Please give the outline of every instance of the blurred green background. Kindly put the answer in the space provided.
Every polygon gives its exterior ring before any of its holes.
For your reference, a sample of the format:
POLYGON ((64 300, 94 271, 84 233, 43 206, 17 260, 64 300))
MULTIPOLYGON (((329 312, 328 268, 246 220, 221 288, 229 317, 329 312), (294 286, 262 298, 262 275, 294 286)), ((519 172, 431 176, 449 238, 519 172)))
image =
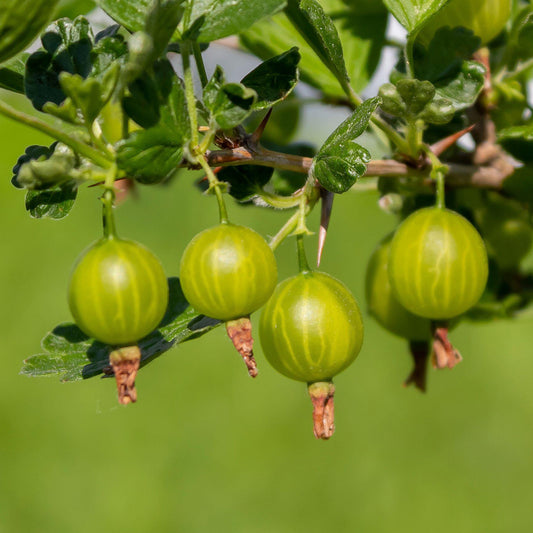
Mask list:
MULTIPOLYGON (((138 379, 139 403, 124 408, 117 405, 114 381, 97 379, 62 385, 56 378, 33 379, 18 375, 22 359, 40 350, 40 339, 57 323, 70 319, 65 293, 73 259, 100 234, 100 209, 96 190, 84 190, 71 216, 61 222, 31 220, 23 208, 24 194, 10 186, 11 168, 27 144, 51 141, 14 123, 0 119, 1 144, 0 219, 1 224, 0 313, 2 348, 0 383, 0 533, 120 531, 268 533, 317 532, 531 532, 531 492, 533 473, 533 360, 530 321, 460 325, 451 336, 465 360, 452 371, 431 372, 427 395, 400 386, 411 366, 405 344, 382 330, 365 313, 366 339, 357 362, 337 378, 337 432, 329 442, 316 442, 312 435, 311 408, 304 385, 277 375, 264 359, 258 342, 256 352, 261 374, 256 381, 250 379, 222 329, 175 348, 142 370, 138 379)), ((216 222, 216 205, 193 187, 194 178, 185 172, 167 188, 141 188, 139 201, 128 201, 117 213, 120 234, 146 243, 161 259, 169 275, 177 275, 181 251, 195 233, 216 222)), ((373 246, 394 226, 395 219, 378 210, 375 192, 348 193, 337 199, 322 268, 342 280, 351 288, 364 310, 364 271, 373 246)), ((287 217, 282 213, 230 205, 232 220, 250 225, 265 235, 273 235, 287 217)), ((292 242, 285 242, 279 251, 280 279, 295 272, 296 262, 292 242)), ((311 227, 317 228, 317 212, 311 218, 311 227)))

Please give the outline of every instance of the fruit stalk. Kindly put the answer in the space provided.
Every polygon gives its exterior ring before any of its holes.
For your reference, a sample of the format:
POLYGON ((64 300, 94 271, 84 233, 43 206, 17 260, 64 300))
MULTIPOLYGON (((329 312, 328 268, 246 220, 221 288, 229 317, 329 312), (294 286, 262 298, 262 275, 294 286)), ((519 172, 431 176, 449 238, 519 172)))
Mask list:
POLYGON ((334 420, 334 396, 335 388, 332 381, 321 381, 308 384, 308 389, 309 395, 313 404, 313 414, 314 434, 317 439, 328 440, 333 434, 335 429, 334 420))

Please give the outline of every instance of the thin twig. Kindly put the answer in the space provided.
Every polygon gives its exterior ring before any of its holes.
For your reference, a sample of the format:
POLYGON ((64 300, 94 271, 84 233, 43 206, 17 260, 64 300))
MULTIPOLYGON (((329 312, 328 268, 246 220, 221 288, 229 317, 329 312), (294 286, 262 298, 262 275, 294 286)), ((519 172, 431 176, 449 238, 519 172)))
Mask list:
MULTIPOLYGON (((206 153, 206 158, 210 166, 223 166, 256 165, 303 173, 308 173, 312 163, 312 158, 267 150, 261 147, 256 147, 253 151, 246 147, 238 147, 234 149, 216 150, 206 153)), ((501 189, 503 181, 514 172, 514 167, 508 162, 504 166, 501 160, 496 160, 487 165, 470 165, 450 163, 446 181, 447 186, 454 187, 470 187, 494 189, 501 189)), ((414 168, 404 163, 393 160, 373 160, 368 163, 364 177, 386 177, 395 178, 416 177, 420 178, 429 177, 430 167, 419 169, 414 168)))

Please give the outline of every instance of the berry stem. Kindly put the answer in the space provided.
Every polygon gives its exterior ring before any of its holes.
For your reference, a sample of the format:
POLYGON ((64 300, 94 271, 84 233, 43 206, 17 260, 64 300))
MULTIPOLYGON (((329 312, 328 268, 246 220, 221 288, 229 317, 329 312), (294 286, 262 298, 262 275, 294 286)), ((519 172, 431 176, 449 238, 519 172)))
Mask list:
POLYGON ((288 220, 278 232, 271 240, 269 245, 274 252, 278 247, 296 228, 298 224, 300 216, 300 212, 295 212, 288 220))
POLYGON ((302 273, 309 272, 310 268, 306 256, 304 242, 304 234, 299 234, 296 236, 297 240, 298 259, 299 267, 299 271, 302 273))
POLYGON ((115 182, 117 170, 115 164, 107 174, 104 185, 105 189, 101 199, 103 203, 103 227, 104 237, 108 239, 116 238, 117 234, 113 209, 114 209, 115 195, 114 182, 115 182))
POLYGON ((436 189, 436 206, 442 209, 446 208, 445 207, 445 179, 444 172, 438 170, 436 178, 437 191, 436 189))
POLYGON ((191 138, 191 153, 196 155, 196 150, 199 143, 198 130, 198 124, 196 106, 196 100, 194 92, 194 85, 190 62, 191 44, 188 40, 181 43, 181 51, 184 79, 186 101, 187 105, 190 124, 191 138))
POLYGON ((210 189, 213 189, 218 203, 219 211, 219 215, 220 223, 228 223, 228 217, 227 210, 223 196, 220 186, 220 182, 215 175, 213 171, 203 156, 199 156, 198 159, 199 164, 200 164, 205 172, 209 182, 210 189))
MULTIPOLYGON (((189 116, 191 134, 190 153, 190 158, 191 162, 200 164, 206 174, 209 181, 210 189, 213 189, 218 202, 220 221, 222 223, 228 223, 228 217, 226 208, 220 187, 220 183, 205 158, 203 151, 207 150, 208 145, 199 146, 198 123, 198 119, 196 105, 196 98, 194 92, 194 86, 191 68, 190 59, 191 51, 194 50, 194 45, 189 41, 185 41, 181 43, 181 52, 184 76, 186 102, 189 116)), ((206 80, 205 68, 203 74, 206 80)), ((198 61, 195 52, 195 59, 198 61)), ((200 73, 201 78, 203 73, 200 73)), ((200 58, 201 63, 201 53, 200 58)))
POLYGON ((441 162, 439 158, 426 146, 426 154, 432 165, 430 176, 436 183, 436 206, 441 209, 445 209, 445 176, 449 170, 449 167, 441 162))

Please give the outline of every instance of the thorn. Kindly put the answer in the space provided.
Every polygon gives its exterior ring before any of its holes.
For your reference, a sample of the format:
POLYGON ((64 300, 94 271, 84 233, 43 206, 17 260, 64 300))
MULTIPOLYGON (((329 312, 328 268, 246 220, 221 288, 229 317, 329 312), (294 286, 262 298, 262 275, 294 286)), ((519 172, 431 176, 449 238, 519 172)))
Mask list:
MULTIPOLYGON (((214 174, 215 174, 219 173, 222 169, 224 167, 220 166, 212 169, 214 174)), ((199 182, 197 183, 201 183, 208 180, 208 176, 206 175, 205 175, 197 181, 199 182)))
POLYGON ((259 125, 254 132, 250 135, 250 141, 252 145, 257 145, 259 142, 262 136, 266 126, 271 116, 273 107, 272 109, 271 107, 259 125))
POLYGON ((114 185, 115 193, 115 202, 117 206, 123 204, 129 196, 136 198, 138 197, 136 185, 135 181, 129 178, 123 178, 115 181, 114 185))
POLYGON ((474 124, 462 130, 440 140, 430 146, 431 151, 437 156, 439 156, 446 150, 452 146, 463 136, 473 130, 476 125, 474 124))
POLYGON ((334 194, 321 187, 320 191, 321 199, 321 219, 318 240, 317 263, 317 268, 320 266, 322 254, 325 243, 328 228, 331 217, 334 194))

